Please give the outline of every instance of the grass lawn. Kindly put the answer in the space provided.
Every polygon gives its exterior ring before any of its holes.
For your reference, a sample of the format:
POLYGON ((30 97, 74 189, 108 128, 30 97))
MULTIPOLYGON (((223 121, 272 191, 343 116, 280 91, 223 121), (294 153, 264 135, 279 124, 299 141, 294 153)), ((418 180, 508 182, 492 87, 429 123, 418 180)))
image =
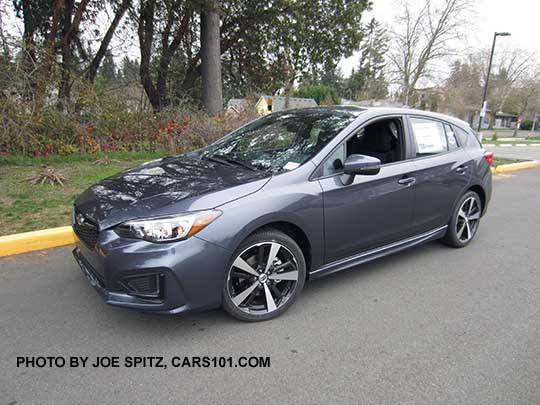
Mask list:
POLYGON ((494 156, 493 160, 492 167, 497 167, 495 166, 506 164, 517 163, 522 161, 524 160, 513 159, 503 158, 494 156))
POLYGON ((31 158, 15 156, 0 157, 0 235, 5 235, 66 225, 70 224, 71 209, 74 199, 85 189, 99 180, 114 174, 120 171, 146 161, 167 155, 165 151, 162 153, 132 153, 108 154, 109 158, 118 160, 108 165, 94 165, 93 161, 104 156, 52 156, 44 158, 31 158), (64 187, 57 185, 53 186, 48 183, 44 184, 31 185, 25 181, 26 177, 41 170, 43 164, 62 170, 67 179, 64 187))

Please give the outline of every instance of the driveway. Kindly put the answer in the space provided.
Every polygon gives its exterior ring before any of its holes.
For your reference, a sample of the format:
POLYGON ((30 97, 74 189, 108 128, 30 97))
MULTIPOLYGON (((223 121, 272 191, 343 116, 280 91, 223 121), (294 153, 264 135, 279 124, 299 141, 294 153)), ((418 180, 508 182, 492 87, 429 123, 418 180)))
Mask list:
POLYGON ((184 317, 159 317, 109 307, 103 304, 74 263, 68 247, 0 259, 0 404, 52 403, 235 403, 381 403, 540 404, 540 208, 540 170, 533 169, 495 179, 493 201, 474 242, 467 249, 455 250, 435 242, 310 283, 295 305, 277 320, 254 324, 238 323, 218 310, 184 317), (167 362, 174 356, 270 356, 271 364, 269 368, 173 368, 131 367, 107 368, 44 368, 16 367, 17 356, 163 356, 167 362))

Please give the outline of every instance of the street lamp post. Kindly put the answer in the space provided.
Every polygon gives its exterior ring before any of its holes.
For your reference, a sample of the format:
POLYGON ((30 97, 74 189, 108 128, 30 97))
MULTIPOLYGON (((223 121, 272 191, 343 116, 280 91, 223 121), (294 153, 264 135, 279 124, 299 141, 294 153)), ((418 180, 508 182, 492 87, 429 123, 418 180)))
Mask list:
POLYGON ((478 124, 478 132, 480 132, 481 128, 482 121, 486 114, 487 106, 487 95, 490 75, 494 53, 496 41, 497 36, 508 36, 512 35, 508 32, 495 32, 494 34, 492 46, 489 61, 484 90, 483 94, 482 107, 480 113, 478 124))

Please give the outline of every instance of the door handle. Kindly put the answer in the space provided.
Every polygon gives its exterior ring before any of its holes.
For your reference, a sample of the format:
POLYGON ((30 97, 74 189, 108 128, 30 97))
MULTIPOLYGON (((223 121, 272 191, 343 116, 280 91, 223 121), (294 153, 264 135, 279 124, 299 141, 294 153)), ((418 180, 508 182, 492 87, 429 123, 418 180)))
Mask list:
POLYGON ((461 174, 465 174, 467 171, 467 167, 465 166, 458 166, 460 167, 456 168, 456 173, 461 174))
POLYGON ((408 186, 413 185, 416 181, 417 180, 413 177, 406 177, 398 180, 398 184, 408 186))

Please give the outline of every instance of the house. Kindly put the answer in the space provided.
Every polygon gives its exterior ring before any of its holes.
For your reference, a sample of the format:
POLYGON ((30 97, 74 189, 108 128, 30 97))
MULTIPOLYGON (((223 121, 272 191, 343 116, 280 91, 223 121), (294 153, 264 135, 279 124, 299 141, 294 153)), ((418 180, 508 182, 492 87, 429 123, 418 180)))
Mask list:
POLYGON ((239 113, 244 110, 246 110, 249 106, 249 102, 247 98, 233 98, 228 101, 226 108, 229 111, 236 112, 234 113, 239 113))
POLYGON ((342 98, 340 104, 348 106, 373 107, 394 107, 398 108, 403 106, 403 103, 398 102, 391 99, 368 99, 357 101, 342 98))
MULTIPOLYGON (((260 115, 264 115, 268 114, 272 112, 276 112, 285 110, 286 97, 282 96, 272 96, 262 95, 258 100, 255 106, 256 109, 260 115)), ((311 98, 307 98, 289 97, 289 102, 288 109, 295 109, 302 108, 317 107, 317 104, 315 100, 311 98)))
MULTIPOLYGON (((494 117, 492 111, 488 109, 484 118, 483 117, 481 128, 485 129, 489 128, 490 121, 494 118, 493 125, 493 128, 505 128, 512 129, 516 128, 518 120, 518 114, 505 113, 501 111, 495 113, 494 117)), ((473 127, 477 129, 479 119, 478 114, 475 114, 473 121, 473 127)))
MULTIPOLYGON (((285 105, 286 97, 282 96, 277 96, 261 95, 257 100, 253 106, 260 115, 265 115, 274 112, 285 110, 285 105)), ((228 101, 226 110, 238 113, 243 110, 250 108, 250 104, 253 103, 253 99, 247 98, 239 99, 241 98, 233 98, 228 101)), ((302 108, 317 107, 317 104, 315 100, 311 98, 306 98, 290 97, 288 109, 295 109, 302 108)))

